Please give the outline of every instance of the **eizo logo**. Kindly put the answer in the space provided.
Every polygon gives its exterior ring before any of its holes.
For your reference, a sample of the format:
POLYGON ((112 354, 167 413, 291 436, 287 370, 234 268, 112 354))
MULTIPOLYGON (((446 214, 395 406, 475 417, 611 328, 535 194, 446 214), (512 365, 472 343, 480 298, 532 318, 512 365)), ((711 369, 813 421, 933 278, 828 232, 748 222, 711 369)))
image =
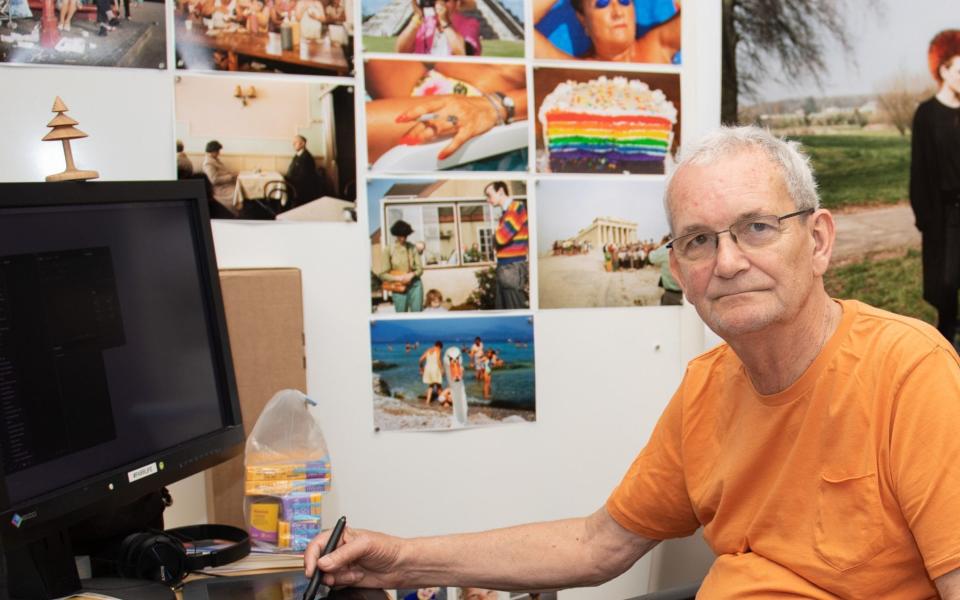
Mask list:
POLYGON ((16 513, 12 516, 11 520, 11 524, 16 528, 20 528, 23 522, 29 519, 36 517, 37 513, 34 511, 29 513, 22 516, 16 513))

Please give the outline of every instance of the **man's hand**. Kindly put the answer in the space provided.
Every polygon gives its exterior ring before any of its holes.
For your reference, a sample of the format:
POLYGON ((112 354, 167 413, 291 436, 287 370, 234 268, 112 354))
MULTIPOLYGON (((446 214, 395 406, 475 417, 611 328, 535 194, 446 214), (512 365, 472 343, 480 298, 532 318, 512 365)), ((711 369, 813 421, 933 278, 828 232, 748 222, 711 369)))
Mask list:
POLYGON ((323 583, 328 586, 349 586, 371 588, 394 588, 401 584, 402 579, 398 570, 401 539, 386 535, 347 527, 342 535, 340 544, 336 550, 317 560, 332 531, 324 531, 312 540, 305 551, 304 560, 306 577, 311 577, 315 569, 319 567, 324 574, 323 583))

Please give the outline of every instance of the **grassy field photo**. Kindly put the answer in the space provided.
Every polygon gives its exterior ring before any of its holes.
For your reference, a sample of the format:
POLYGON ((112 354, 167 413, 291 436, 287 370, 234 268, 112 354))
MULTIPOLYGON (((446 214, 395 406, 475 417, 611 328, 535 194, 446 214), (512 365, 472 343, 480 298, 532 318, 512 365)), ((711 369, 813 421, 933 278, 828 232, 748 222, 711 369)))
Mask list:
POLYGON ((863 132, 789 136, 803 145, 804 150, 810 154, 820 189, 822 206, 833 210, 842 210, 847 208, 899 203, 908 199, 910 155, 910 137, 900 135, 894 132, 863 132))
POLYGON ((834 298, 853 298, 895 313, 920 319, 934 325, 936 324, 936 311, 922 299, 922 285, 920 252, 915 249, 910 249, 900 256, 880 259, 866 258, 861 261, 833 267, 825 274, 825 283, 828 291, 834 298))
MULTIPOLYGON (((524 54, 524 45, 523 41, 483 39, 483 57, 495 57, 522 58, 524 54)), ((363 35, 363 52, 370 53, 395 53, 396 36, 373 36, 363 35)))
POLYGON ((725 35, 722 40, 724 60, 733 60, 721 87, 721 122, 758 125, 797 142, 811 158, 823 207, 832 210, 838 228, 831 266, 825 277, 828 290, 835 297, 857 299, 893 312, 936 323, 937 313, 922 297, 923 281, 920 248, 921 239, 909 201, 912 124, 917 105, 934 94, 938 84, 931 76, 927 59, 928 46, 937 32, 952 25, 943 23, 941 0, 921 0, 908 4, 882 0, 851 10, 834 2, 808 6, 802 13, 784 10, 781 4, 769 3, 752 12, 726 13, 738 35, 725 35), (790 44, 776 45, 762 43, 766 39, 790 39, 790 44))

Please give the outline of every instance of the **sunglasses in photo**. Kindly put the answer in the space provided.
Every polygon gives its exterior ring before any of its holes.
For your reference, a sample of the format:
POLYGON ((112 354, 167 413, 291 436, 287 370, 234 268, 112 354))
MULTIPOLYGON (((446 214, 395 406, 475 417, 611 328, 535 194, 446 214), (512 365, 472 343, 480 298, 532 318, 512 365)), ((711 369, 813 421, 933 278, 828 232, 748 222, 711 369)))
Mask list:
MULTIPOLYGON (((610 5, 613 0, 595 0, 594 5, 596 9, 603 9, 610 5)), ((617 0, 621 6, 627 7, 632 4, 633 0, 617 0)))

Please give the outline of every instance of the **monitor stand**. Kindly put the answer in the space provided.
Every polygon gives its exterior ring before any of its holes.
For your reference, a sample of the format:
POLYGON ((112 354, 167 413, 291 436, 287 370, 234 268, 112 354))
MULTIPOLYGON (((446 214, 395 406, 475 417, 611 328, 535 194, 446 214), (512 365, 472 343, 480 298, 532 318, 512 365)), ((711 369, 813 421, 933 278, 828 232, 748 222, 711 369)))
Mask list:
POLYGON ((11 600, 24 599, 33 600, 59 598, 84 590, 126 600, 172 600, 176 597, 170 587, 154 581, 128 578, 96 578, 81 580, 78 575, 76 563, 66 531, 59 531, 19 547, 5 549, 8 574, 8 592, 11 600))

